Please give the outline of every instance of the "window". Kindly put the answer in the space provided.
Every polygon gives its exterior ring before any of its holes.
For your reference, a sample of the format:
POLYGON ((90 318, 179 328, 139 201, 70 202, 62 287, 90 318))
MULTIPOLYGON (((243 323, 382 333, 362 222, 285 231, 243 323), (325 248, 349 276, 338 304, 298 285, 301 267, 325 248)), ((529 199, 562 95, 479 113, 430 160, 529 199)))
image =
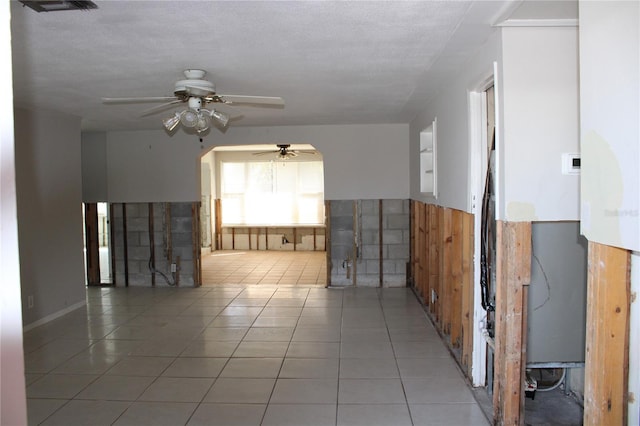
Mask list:
POLYGON ((292 162, 288 161, 270 162, 222 162, 221 179, 222 220, 224 225, 315 225, 324 223, 323 163, 319 161, 292 162))
POLYGON ((435 118, 431 125, 425 129, 420 134, 420 176, 421 192, 431 195, 437 199, 437 153, 436 122, 435 118))

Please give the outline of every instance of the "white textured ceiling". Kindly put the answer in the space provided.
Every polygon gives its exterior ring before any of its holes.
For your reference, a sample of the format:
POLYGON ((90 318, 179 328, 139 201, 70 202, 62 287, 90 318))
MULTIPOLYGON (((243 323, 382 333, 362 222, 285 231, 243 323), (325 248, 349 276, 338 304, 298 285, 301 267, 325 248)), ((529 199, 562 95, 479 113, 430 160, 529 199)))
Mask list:
POLYGON ((160 129, 162 114, 139 118, 139 112, 155 104, 121 105, 103 105, 101 97, 171 96, 175 80, 183 78, 182 69, 197 68, 207 70, 219 93, 284 97, 285 109, 242 107, 244 117, 233 126, 380 123, 408 122, 423 108, 445 78, 463 66, 470 53, 485 42, 497 20, 516 7, 518 2, 498 1, 383 1, 379 2, 321 1, 157 1, 95 0, 98 10, 38 13, 12 0, 12 35, 15 103, 20 106, 50 109, 82 117, 84 130, 143 129, 160 129))

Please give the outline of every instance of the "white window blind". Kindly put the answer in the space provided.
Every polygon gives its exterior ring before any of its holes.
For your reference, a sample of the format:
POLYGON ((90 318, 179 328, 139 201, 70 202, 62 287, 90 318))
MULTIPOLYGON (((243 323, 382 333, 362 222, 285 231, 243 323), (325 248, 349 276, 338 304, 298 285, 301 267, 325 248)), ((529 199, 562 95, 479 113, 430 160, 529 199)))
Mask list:
POLYGON ((222 221, 224 225, 315 225, 324 223, 324 214, 323 163, 320 161, 288 162, 222 162, 221 187, 222 221))

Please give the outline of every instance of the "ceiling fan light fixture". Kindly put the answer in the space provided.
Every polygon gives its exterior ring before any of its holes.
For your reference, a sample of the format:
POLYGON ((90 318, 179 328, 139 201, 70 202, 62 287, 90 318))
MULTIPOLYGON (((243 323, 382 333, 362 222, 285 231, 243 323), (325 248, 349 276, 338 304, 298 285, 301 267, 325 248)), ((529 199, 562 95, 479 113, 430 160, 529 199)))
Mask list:
POLYGON ((166 130, 170 132, 174 130, 180 123, 181 121, 181 114, 177 112, 172 116, 164 119, 163 120, 163 124, 166 130))
POLYGON ((229 115, 212 109, 211 113, 211 117, 217 121, 222 127, 226 127, 228 123, 230 118, 229 115))
POLYGON ((198 116, 197 124, 196 124, 195 128, 198 133, 206 131, 210 126, 211 119, 209 115, 207 114, 199 113, 198 116))
POLYGON ((199 118, 199 114, 197 112, 187 109, 189 110, 184 110, 180 115, 180 121, 182 125, 188 128, 192 128, 197 126, 199 118))

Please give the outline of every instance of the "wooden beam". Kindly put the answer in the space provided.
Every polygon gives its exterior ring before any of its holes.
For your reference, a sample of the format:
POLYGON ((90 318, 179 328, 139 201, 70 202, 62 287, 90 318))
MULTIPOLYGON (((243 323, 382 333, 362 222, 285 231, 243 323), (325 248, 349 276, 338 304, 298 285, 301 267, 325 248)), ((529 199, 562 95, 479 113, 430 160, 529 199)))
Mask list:
POLYGON ((85 232, 86 264, 87 285, 101 285, 100 278, 99 245, 98 218, 97 203, 85 203, 84 206, 85 232))
POLYGON ((383 252, 384 254, 383 245, 383 233, 384 229, 383 224, 383 200, 379 198, 378 208, 379 212, 378 219, 378 229, 379 239, 378 243, 379 247, 379 287, 383 287, 383 273, 384 259, 383 252))
POLYGON ((584 425, 627 425, 628 395, 629 314, 630 300, 630 251, 596 243, 589 241, 588 248, 587 326, 586 337, 584 425))
POLYGON ((155 260, 155 251, 154 218, 154 214, 153 203, 148 203, 148 229, 149 235, 150 255, 151 277, 151 281, 152 287, 156 285, 155 260))
POLYGON ((109 229, 110 239, 109 243, 110 247, 111 274, 111 283, 114 287, 117 285, 116 272, 116 234, 114 229, 115 217, 115 206, 112 202, 109 205, 109 222, 110 224, 109 229))
POLYGON ((410 278, 413 285, 414 289, 417 289, 416 280, 416 269, 417 263, 416 250, 416 244, 415 242, 417 233, 416 232, 416 207, 418 202, 414 200, 409 200, 410 206, 410 243, 409 248, 410 270, 410 278))
POLYGON ((326 274, 326 287, 331 286, 331 273, 332 269, 331 254, 331 237, 330 239, 331 231, 331 203, 329 200, 325 200, 325 243, 326 265, 327 269, 326 274))
POLYGON ((122 203, 123 230, 123 241, 124 265, 125 287, 129 287, 129 279, 128 256, 128 247, 127 226, 126 203, 122 203))
POLYGON ((214 205, 215 207, 215 231, 216 237, 215 250, 222 250, 222 218, 221 199, 215 199, 214 205))
POLYGON ((450 301, 450 342, 455 347, 460 347, 461 343, 462 329, 462 245, 463 234, 462 227, 463 212, 458 210, 453 210, 451 214, 451 246, 450 269, 450 287, 448 292, 450 301))
POLYGON ((439 242, 440 234, 440 224, 439 222, 441 209, 434 205, 428 205, 429 211, 428 210, 429 219, 429 249, 427 258, 429 263, 428 269, 429 273, 428 289, 429 293, 427 296, 429 299, 429 310, 432 315, 435 316, 438 303, 437 299, 433 302, 431 298, 431 293, 434 291, 439 298, 439 264, 440 246, 439 242))
POLYGON ((471 376, 472 357, 473 343, 473 317, 474 295, 473 261, 474 223, 474 215, 467 213, 463 213, 462 232, 462 313, 462 349, 461 362, 470 378, 471 376))
POLYGON ((202 285, 201 258, 201 234, 200 217, 201 202, 192 202, 191 208, 192 224, 192 251, 193 273, 193 277, 194 287, 198 287, 202 285))
POLYGON ((440 242, 442 246, 442 255, 440 258, 440 271, 438 311, 438 317, 441 328, 446 334, 450 334, 451 316, 451 277, 450 273, 451 269, 452 247, 452 210, 448 208, 441 208, 440 242))
POLYGON ((523 387, 525 370, 526 340, 526 291, 524 287, 530 283, 531 259, 531 222, 511 222, 497 221, 497 262, 496 307, 495 315, 496 319, 493 401, 494 425, 524 425, 524 398, 523 387))

